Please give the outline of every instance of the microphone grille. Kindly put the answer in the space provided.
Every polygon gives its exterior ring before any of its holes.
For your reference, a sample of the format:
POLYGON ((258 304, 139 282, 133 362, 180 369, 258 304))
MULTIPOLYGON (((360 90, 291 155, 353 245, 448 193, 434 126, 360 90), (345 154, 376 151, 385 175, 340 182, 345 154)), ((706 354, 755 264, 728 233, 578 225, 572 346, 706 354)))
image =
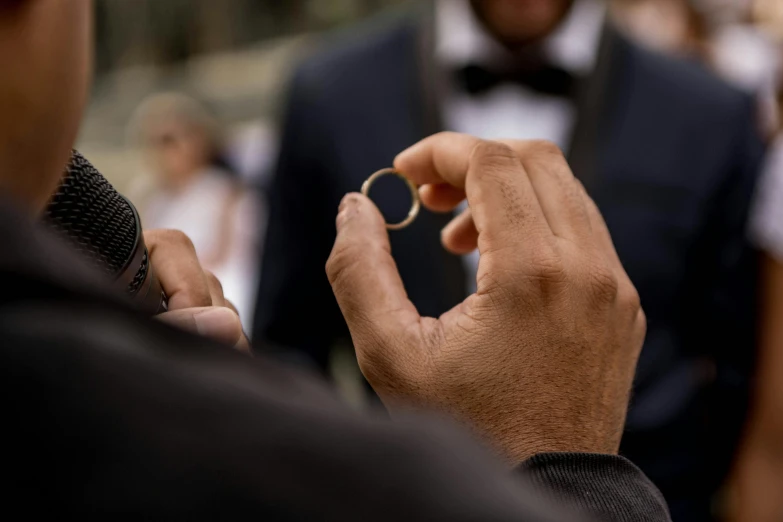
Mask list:
POLYGON ((138 236, 136 215, 134 210, 126 199, 120 195, 104 177, 78 151, 73 151, 67 168, 60 185, 52 197, 46 211, 46 216, 55 228, 70 238, 75 247, 85 255, 96 267, 113 276, 117 276, 131 258, 138 236))

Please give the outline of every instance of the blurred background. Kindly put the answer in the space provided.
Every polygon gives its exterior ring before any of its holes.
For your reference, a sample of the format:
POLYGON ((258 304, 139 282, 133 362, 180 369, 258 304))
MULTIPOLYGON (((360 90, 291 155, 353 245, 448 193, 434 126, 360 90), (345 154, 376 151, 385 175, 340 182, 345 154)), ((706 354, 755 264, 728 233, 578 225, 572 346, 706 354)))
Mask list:
MULTIPOLYGON (((279 115, 280 97, 292 68, 318 41, 320 33, 360 21, 386 8, 407 4, 407 0, 180 0, 96 0, 96 73, 92 104, 81 135, 81 146, 121 190, 127 190, 144 171, 137 147, 128 140, 128 127, 134 110, 148 94, 164 91, 180 91, 194 96, 209 106, 226 132, 226 146, 237 154, 245 173, 262 179, 272 160, 276 141, 275 122, 279 115)), ((613 0, 613 10, 629 33, 645 44, 672 52, 681 52, 705 45, 714 48, 714 65, 734 81, 753 87, 764 81, 759 76, 775 77, 768 55, 783 38, 783 1, 771 0, 613 0)))
POLYGON ((136 202, 147 228, 180 228, 192 238, 205 265, 221 279, 226 293, 238 308, 250 332, 265 211, 263 196, 276 155, 278 140, 277 122, 281 114, 281 98, 293 67, 311 49, 317 48, 320 33, 357 23, 383 9, 405 3, 401 0, 112 0, 95 1, 96 39, 96 72, 90 105, 77 145, 119 190, 136 202), (184 140, 187 129, 203 131, 210 136, 184 140), (195 183, 207 164, 212 167, 208 181, 195 183), (149 152, 167 147, 167 160, 149 152), (209 149, 209 158, 196 158, 200 153, 192 149, 209 149), (183 146, 178 149, 173 137, 181 135, 183 146), (171 141, 158 146, 150 143, 159 138, 171 141))
POLYGON ((195 97, 210 108, 225 133, 225 146, 236 155, 245 175, 263 177, 273 156, 276 140, 274 122, 279 112, 280 96, 292 67, 317 42, 319 33, 356 22, 403 0, 286 0, 96 0, 96 72, 92 104, 82 132, 80 145, 108 175, 116 186, 127 191, 144 171, 137 144, 129 140, 129 125, 134 111, 147 95, 164 91, 178 91, 195 97))

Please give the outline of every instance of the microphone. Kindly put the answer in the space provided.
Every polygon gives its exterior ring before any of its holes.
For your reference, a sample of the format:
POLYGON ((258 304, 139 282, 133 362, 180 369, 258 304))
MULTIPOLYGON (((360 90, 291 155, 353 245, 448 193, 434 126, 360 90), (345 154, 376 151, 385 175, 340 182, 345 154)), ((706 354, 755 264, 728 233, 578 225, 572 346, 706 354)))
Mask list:
POLYGON ((59 187, 53 195, 45 212, 45 219, 75 246, 93 266, 112 278, 116 287, 131 297, 144 312, 154 315, 167 311, 167 298, 153 269, 143 237, 140 219, 136 208, 124 197, 78 152, 74 150, 59 187))

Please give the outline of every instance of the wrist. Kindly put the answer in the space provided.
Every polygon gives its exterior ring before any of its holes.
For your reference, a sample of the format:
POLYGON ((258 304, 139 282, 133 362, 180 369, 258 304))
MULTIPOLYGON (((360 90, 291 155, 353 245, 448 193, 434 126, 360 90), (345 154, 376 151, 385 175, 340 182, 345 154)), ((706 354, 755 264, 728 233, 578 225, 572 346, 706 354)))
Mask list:
POLYGON ((553 424, 551 415, 547 421, 543 413, 534 419, 528 418, 524 422, 508 423, 504 428, 485 430, 484 434, 511 466, 516 466, 540 454, 591 454, 618 455, 622 433, 622 428, 611 429, 604 426, 579 427, 572 425, 553 424))

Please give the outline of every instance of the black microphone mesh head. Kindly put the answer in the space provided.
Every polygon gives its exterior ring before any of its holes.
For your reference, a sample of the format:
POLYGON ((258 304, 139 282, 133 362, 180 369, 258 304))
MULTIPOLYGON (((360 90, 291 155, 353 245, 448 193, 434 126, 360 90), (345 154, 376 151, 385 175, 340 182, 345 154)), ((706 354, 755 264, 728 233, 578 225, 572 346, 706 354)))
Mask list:
POLYGON ((61 183, 51 200, 46 212, 46 216, 56 229, 68 236, 76 247, 98 268, 116 277, 131 258, 138 235, 136 215, 128 201, 120 195, 102 175, 77 151, 73 151, 72 156, 61 183))

